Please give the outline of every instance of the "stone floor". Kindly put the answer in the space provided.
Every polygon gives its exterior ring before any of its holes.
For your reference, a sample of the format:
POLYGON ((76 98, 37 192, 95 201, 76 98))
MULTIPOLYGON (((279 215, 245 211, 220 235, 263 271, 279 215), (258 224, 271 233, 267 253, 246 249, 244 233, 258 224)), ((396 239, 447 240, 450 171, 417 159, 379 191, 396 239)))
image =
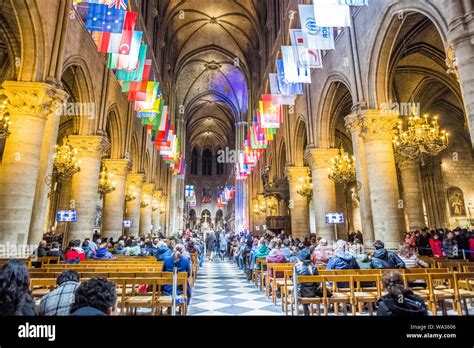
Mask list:
POLYGON ((283 315, 280 305, 274 306, 271 300, 267 299, 264 292, 260 292, 253 283, 247 281, 245 275, 238 267, 227 260, 223 261, 219 260, 211 261, 205 260, 203 266, 199 271, 198 277, 193 290, 193 294, 189 309, 189 315, 211 316, 209 315, 258 316, 283 315))

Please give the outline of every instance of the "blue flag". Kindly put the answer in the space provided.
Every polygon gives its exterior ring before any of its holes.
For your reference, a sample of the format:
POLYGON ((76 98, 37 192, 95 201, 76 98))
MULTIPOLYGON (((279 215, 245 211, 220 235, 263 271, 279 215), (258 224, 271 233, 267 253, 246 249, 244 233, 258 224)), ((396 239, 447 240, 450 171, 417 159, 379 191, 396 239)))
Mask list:
POLYGON ((277 74, 278 80, 278 85, 280 90, 282 94, 289 95, 302 95, 303 93, 303 84, 301 83, 287 83, 285 80, 285 73, 283 60, 280 59, 276 61, 277 74))
POLYGON ((126 11, 121 10, 117 10, 113 8, 109 8, 108 5, 91 3, 89 5, 88 15, 86 19, 86 29, 89 30, 101 32, 122 33, 125 19, 126 11))

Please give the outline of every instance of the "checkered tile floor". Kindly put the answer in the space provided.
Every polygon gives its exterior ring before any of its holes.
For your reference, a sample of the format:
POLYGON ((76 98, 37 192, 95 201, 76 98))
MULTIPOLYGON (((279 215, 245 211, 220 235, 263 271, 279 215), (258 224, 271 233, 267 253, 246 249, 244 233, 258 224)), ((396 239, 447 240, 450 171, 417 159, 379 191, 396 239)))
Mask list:
POLYGON ((253 283, 247 281, 245 275, 238 267, 227 260, 223 261, 219 260, 211 261, 205 260, 202 268, 200 268, 197 280, 193 289, 193 295, 190 304, 188 315, 210 316, 213 315, 256 316, 283 315, 280 306, 274 306, 271 300, 267 300, 265 293, 259 291, 253 283))

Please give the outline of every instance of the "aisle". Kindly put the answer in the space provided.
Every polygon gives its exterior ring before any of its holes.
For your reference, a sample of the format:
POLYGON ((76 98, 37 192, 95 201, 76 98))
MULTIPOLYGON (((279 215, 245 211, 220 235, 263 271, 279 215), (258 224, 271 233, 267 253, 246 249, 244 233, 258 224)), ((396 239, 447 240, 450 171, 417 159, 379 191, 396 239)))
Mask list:
POLYGON ((220 260, 212 261, 205 260, 202 268, 200 268, 197 280, 193 290, 193 294, 188 314, 205 316, 210 315, 241 315, 245 316, 272 315, 283 315, 280 305, 274 306, 271 300, 267 300, 264 292, 260 292, 258 288, 253 284, 247 281, 243 273, 238 267, 227 260, 223 261, 220 260))

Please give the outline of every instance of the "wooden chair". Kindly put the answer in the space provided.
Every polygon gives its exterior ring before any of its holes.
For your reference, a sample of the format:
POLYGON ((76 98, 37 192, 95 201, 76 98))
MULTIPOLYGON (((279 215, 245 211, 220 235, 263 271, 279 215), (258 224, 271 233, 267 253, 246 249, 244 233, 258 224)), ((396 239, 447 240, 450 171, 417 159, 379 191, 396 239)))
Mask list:
MULTIPOLYGON (((292 298, 293 284, 292 280, 293 276, 293 271, 292 269, 290 270, 285 270, 284 272, 283 285, 281 289, 282 303, 282 312, 283 310, 287 316, 288 314, 288 304, 290 303, 292 298)), ((292 314, 293 316, 293 304, 291 304, 291 308, 292 314)))
POLYGON ((456 299, 454 287, 454 273, 428 273, 429 278, 430 286, 432 292, 432 296, 434 307, 437 302, 442 310, 443 315, 447 316, 446 301, 451 299, 453 309, 455 309, 455 303, 456 299))
POLYGON ((403 276, 404 284, 405 288, 411 288, 414 294, 420 297, 427 302, 429 308, 432 312, 433 315, 436 315, 436 306, 434 302, 433 303, 433 298, 431 288, 431 284, 429 274, 425 273, 415 274, 409 274, 405 273, 403 276), (417 282, 421 286, 416 286, 410 287, 410 284, 416 284, 417 282))
POLYGON ((332 291, 332 297, 327 298, 327 305, 334 304, 334 313, 338 315, 339 308, 339 304, 342 304, 343 310, 344 315, 347 315, 347 303, 351 306, 352 315, 355 315, 355 308, 353 300, 354 291, 354 287, 353 276, 349 275, 325 275, 324 277, 326 282, 330 282, 333 284, 327 287, 332 291), (344 283, 348 285, 348 288, 341 287, 344 283))
POLYGON ((266 294, 267 298, 271 297, 270 296, 270 290, 272 293, 272 298, 274 305, 276 305, 277 297, 277 293, 284 284, 284 278, 277 278, 278 275, 283 275, 285 270, 293 270, 294 263, 267 263, 267 270, 265 282, 266 294))
POLYGON ((363 304, 367 303, 370 315, 372 316, 374 311, 374 305, 378 300, 381 296, 381 274, 365 274, 363 275, 357 275, 353 276, 353 280, 355 283, 355 290, 353 295, 354 303, 357 307, 360 315, 362 312, 363 304))
POLYGON ((136 315, 138 308, 150 308, 152 315, 156 313, 157 306, 157 278, 116 278, 113 280, 117 287, 117 293, 120 294, 119 306, 122 315, 136 315), (147 292, 142 293, 138 291, 141 285, 143 285, 147 292))
MULTIPOLYGON (((321 314, 321 304, 324 310, 324 315, 327 315, 328 311, 328 305, 329 299, 327 295, 326 277, 317 275, 319 276, 297 276, 297 280, 298 284, 303 283, 317 283, 321 284, 322 289, 323 297, 307 297, 309 298, 298 297, 298 303, 296 307, 297 312, 299 309, 299 305, 303 305, 307 304, 309 307, 310 315, 313 316, 314 314, 314 309, 313 305, 317 304, 317 310, 319 317, 321 314)), ((293 308, 292 313, 293 315, 293 308)))
MULTIPOLYGON (((160 278, 158 278, 159 291, 159 295, 157 299, 157 309, 161 312, 161 308, 171 308, 173 304, 172 303, 172 296, 168 295, 164 295, 161 290, 163 286, 168 285, 172 286, 173 282, 173 273, 164 272, 160 278)), ((187 304, 187 290, 188 276, 186 272, 178 272, 177 286, 182 286, 182 295, 178 295, 176 299, 181 301, 178 305, 181 315, 186 315, 188 307, 187 304)))
POLYGON ((463 304, 466 311, 466 315, 469 315, 469 309, 467 304, 467 300, 471 300, 471 304, 474 297, 474 272, 466 272, 462 273, 454 273, 454 294, 456 298, 457 306, 457 311, 458 315, 462 315, 462 306, 463 304))

